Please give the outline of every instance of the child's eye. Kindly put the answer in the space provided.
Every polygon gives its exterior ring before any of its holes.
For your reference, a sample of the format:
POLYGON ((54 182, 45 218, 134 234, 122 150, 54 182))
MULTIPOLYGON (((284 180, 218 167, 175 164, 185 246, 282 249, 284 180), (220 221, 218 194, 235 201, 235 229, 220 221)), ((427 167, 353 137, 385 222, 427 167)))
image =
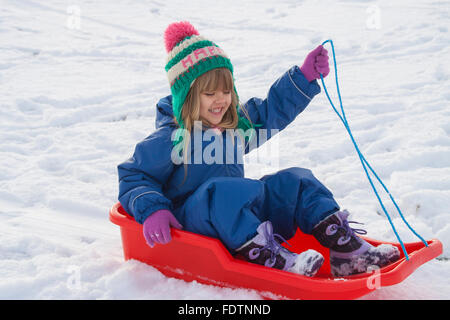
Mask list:
MULTIPOLYGON (((204 95, 211 97, 215 95, 217 93, 215 92, 203 92, 204 95)), ((231 91, 223 91, 223 94, 227 95, 231 94, 231 91)))

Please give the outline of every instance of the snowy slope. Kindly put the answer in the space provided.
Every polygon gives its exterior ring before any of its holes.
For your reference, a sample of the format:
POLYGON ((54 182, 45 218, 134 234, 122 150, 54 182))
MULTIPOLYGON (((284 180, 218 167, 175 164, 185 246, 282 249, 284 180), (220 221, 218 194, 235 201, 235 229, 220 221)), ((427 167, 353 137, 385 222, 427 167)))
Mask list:
MULTIPOLYGON (((169 92, 164 66, 165 56, 162 34, 169 22, 190 20, 201 33, 217 42, 228 54, 234 63, 237 85, 242 101, 254 96, 263 97, 273 81, 292 65, 301 63, 307 53, 329 37, 335 42, 343 101, 351 127, 363 153, 390 189, 411 225, 425 238, 439 238, 444 245, 444 254, 420 268, 401 284, 375 291, 363 299, 450 299, 450 219, 450 75, 449 1, 338 1, 286 0, 222 1, 211 7, 211 1, 56 1, 2 0, 0 13, 0 299, 259 299, 253 291, 223 289, 166 278, 153 268, 135 261, 123 262, 119 229, 108 221, 108 210, 117 198, 116 166, 131 155, 134 145, 154 130, 155 103, 169 92)), ((353 213, 352 219, 364 222, 371 238, 396 240, 371 190, 349 138, 325 97, 322 93, 279 137, 276 156, 245 167, 250 179, 290 166, 309 167, 333 192, 339 203, 353 213)), ((403 241, 417 241, 388 205, 403 241)), ((334 79, 331 75, 326 82, 336 101, 334 79)))

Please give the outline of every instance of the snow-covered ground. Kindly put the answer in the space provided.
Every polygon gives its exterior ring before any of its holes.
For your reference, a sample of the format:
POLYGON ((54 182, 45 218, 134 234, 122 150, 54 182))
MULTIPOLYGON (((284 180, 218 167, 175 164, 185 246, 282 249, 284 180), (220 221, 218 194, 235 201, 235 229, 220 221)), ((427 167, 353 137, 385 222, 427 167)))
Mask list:
MULTIPOLYGON (((136 261, 123 262, 119 228, 108 221, 108 209, 116 202, 118 189, 116 166, 130 156, 135 144, 154 130, 155 103, 169 92, 164 63, 166 55, 162 35, 167 25, 173 21, 190 20, 201 33, 217 42, 233 60, 238 91, 243 101, 253 96, 263 97, 273 81, 292 65, 301 63, 307 53, 323 41, 332 38, 336 47, 341 90, 348 120, 362 151, 393 194, 410 224, 425 238, 439 238, 444 246, 444 254, 421 267, 401 284, 376 290, 363 299, 450 299, 450 138, 449 1, 276 0, 228 1, 98 1, 80 0, 58 1, 1 0, 0 13, 0 299, 260 299, 254 291, 224 289, 167 278, 153 268, 136 261)), ((365 223, 370 237, 392 241, 396 239, 368 183, 348 135, 322 93, 279 137, 276 161, 246 166, 247 177, 257 178, 266 173, 292 166, 309 167, 333 192, 339 203, 353 213, 351 218, 365 223)), ((404 225, 389 202, 385 201, 403 241, 419 241, 404 225)), ((334 79, 331 73, 326 82, 336 102, 334 79)))

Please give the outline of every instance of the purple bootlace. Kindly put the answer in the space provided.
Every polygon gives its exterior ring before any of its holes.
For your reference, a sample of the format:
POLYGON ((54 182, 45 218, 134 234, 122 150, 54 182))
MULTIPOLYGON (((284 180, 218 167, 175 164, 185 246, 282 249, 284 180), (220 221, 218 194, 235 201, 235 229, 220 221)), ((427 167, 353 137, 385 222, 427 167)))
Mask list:
POLYGON ((265 228, 263 230, 264 236, 267 242, 266 245, 261 248, 255 248, 249 251, 249 255, 252 260, 256 259, 262 251, 268 249, 271 253, 270 259, 265 260, 265 266, 272 267, 276 264, 276 257, 281 250, 286 250, 279 242, 274 239, 277 238, 288 245, 291 246, 281 235, 273 233, 273 229, 272 225, 269 221, 265 224, 265 228))
POLYGON ((332 231, 337 230, 344 230, 345 232, 345 236, 342 241, 344 242, 340 244, 344 244, 346 243, 350 240, 354 233, 362 235, 366 235, 367 231, 363 229, 351 228, 349 224, 351 223, 363 225, 365 223, 362 223, 354 221, 348 221, 344 219, 341 226, 334 224, 333 224, 329 227, 332 227, 332 231))

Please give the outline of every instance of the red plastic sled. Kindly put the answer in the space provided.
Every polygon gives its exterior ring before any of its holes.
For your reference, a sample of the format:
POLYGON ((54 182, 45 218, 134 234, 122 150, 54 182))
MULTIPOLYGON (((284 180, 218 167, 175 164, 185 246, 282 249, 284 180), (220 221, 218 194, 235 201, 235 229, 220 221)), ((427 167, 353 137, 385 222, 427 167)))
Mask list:
MULTIPOLYGON (((244 288, 257 290, 263 298, 278 299, 354 299, 367 294, 381 286, 389 286, 401 282, 420 266, 430 260, 442 254, 442 243, 436 239, 429 240, 427 248, 422 242, 406 243, 405 247, 409 256, 408 262, 403 254, 397 262, 373 272, 335 279, 330 275, 329 256, 328 249, 321 246, 314 237, 305 234, 298 230, 295 236, 289 240, 291 251, 299 252, 309 249, 317 250, 324 255, 326 261, 314 278, 307 277, 250 263, 236 259, 232 256, 219 240, 192 233, 187 231, 172 229, 172 241, 165 245, 156 245, 152 248, 147 245, 142 233, 142 226, 138 223, 117 203, 110 210, 110 220, 120 227, 125 260, 134 259, 151 265, 167 276, 190 281, 196 280, 200 283, 232 288, 244 288)), ((364 238, 370 243, 376 246, 385 242, 364 238)), ((402 254, 401 246, 395 243, 389 243, 398 247, 402 254)))

